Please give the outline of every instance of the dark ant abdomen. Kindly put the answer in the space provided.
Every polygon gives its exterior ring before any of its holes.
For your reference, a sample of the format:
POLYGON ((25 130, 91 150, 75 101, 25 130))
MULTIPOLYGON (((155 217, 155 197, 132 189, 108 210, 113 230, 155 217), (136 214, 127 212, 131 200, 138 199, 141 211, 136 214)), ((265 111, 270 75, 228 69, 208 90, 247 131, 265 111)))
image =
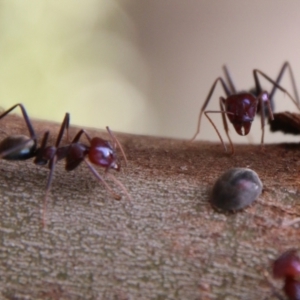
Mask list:
POLYGON ((36 148, 36 142, 32 139, 24 135, 16 135, 12 136, 7 136, 4 140, 0 142, 0 152, 4 154, 1 158, 8 160, 25 160, 31 158, 35 156, 36 148), (8 150, 8 154, 6 156, 5 153, 8 150))

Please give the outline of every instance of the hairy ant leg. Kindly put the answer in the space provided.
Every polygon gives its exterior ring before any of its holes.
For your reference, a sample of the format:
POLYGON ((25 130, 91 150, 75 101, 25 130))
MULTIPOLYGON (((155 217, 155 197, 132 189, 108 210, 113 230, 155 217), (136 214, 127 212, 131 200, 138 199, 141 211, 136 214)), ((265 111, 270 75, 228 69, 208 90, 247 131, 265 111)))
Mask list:
MULTIPOLYGON (((225 82, 222 77, 218 77, 214 82, 208 94, 203 105, 200 110, 199 117, 198 115, 198 120, 196 132, 192 138, 191 138, 190 142, 193 142, 196 138, 197 136, 200 132, 200 128, 202 116, 210 100, 213 93, 218 82, 220 82, 227 97, 231 96, 231 92, 225 82)), ((223 145, 225 144, 222 141, 223 145)), ((220 135, 219 136, 220 138, 220 135)))

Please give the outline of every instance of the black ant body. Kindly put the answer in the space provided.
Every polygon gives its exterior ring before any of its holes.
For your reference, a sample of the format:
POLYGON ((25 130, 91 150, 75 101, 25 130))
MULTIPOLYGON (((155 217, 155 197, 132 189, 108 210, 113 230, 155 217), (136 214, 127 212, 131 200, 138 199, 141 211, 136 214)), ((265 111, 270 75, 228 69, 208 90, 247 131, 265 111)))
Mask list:
MULTIPOLYGON (((265 115, 268 114, 269 119, 273 120, 272 103, 272 98, 276 90, 279 89, 288 95, 298 108, 299 106, 299 102, 295 101, 288 91, 280 86, 279 83, 286 68, 288 67, 292 75, 291 69, 289 64, 285 63, 282 68, 275 82, 264 73, 257 69, 253 70, 255 89, 253 89, 249 92, 245 91, 237 92, 226 66, 222 67, 225 74, 226 82, 222 77, 218 77, 214 82, 199 113, 197 129, 191 141, 194 141, 200 131, 201 118, 204 113, 216 131, 224 148, 225 152, 227 152, 227 148, 216 126, 212 120, 208 115, 210 113, 221 113, 224 128, 231 147, 231 154, 234 154, 234 149, 233 144, 229 135, 229 131, 226 116, 233 125, 236 132, 240 135, 247 135, 250 131, 252 123, 256 114, 261 113, 261 124, 262 130, 261 143, 262 147, 264 143, 264 135, 265 115), (226 95, 226 98, 220 97, 219 103, 220 107, 220 111, 213 111, 205 110, 210 100, 218 82, 220 82, 226 95), (270 94, 262 90, 258 77, 259 74, 274 85, 270 94)), ((291 75, 295 94, 297 99, 298 96, 295 87, 293 76, 291 75)))
MULTIPOLYGON (((68 135, 70 116, 66 113, 56 140, 55 146, 47 146, 49 135, 49 131, 45 132, 40 147, 37 146, 37 137, 23 104, 17 104, 12 107, 0 115, 0 120, 17 107, 19 106, 29 132, 29 136, 19 135, 12 135, 5 138, 0 144, 0 158, 10 160, 25 160, 31 158, 35 158, 34 163, 38 165, 44 165, 48 164, 50 171, 47 182, 43 213, 43 223, 45 226, 45 219, 46 201, 52 182, 55 166, 58 161, 64 159, 66 160, 65 170, 69 171, 74 170, 84 161, 97 179, 103 183, 106 188, 116 200, 120 200, 121 196, 115 193, 93 166, 92 164, 100 166, 105 168, 105 174, 109 175, 108 170, 113 169, 119 171, 121 166, 118 162, 116 151, 118 145, 126 162, 127 160, 124 152, 120 144, 107 126, 107 130, 113 142, 113 145, 108 141, 98 137, 91 138, 84 130, 80 130, 69 144, 64 146, 59 146, 61 142, 63 135, 66 129, 68 135), (90 144, 89 146, 78 141, 84 133, 90 144)), ((110 178, 121 187, 130 200, 130 197, 124 186, 111 174, 110 178)))

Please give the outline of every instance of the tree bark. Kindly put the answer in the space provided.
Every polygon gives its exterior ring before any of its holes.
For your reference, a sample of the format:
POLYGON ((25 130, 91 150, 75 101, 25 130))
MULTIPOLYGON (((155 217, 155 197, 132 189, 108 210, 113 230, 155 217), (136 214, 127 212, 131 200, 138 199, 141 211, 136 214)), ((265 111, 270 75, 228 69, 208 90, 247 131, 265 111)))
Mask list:
MULTIPOLYGON (((108 181, 115 191, 123 195, 122 201, 116 201, 84 164, 72 172, 65 172, 63 161, 58 162, 48 200, 46 214, 47 226, 43 228, 41 218, 46 183, 49 169, 35 165, 31 161, 1 161, 0 186, 1 217, 0 226, 0 299, 228 299, 276 299, 272 286, 279 290, 283 283, 268 278, 272 261, 283 251, 292 247, 299 247, 299 222, 300 212, 299 189, 299 145, 267 145, 262 152, 259 145, 235 145, 236 154, 232 156, 225 154, 219 143, 197 142, 191 144, 181 140, 123 134, 117 135, 128 157, 128 165, 119 173, 112 171, 128 190, 132 199, 128 199, 115 183, 108 181), (248 167, 257 172, 264 185, 263 194, 249 207, 242 211, 234 213, 221 213, 214 210, 208 202, 210 189, 218 177, 226 170, 234 167, 248 167)), ((28 134, 23 119, 13 115, 1 120, 2 138, 7 134, 28 134)), ((54 145, 59 125, 35 120, 33 124, 40 139, 45 130, 51 130, 50 144, 54 145)), ((103 131, 87 129, 91 136, 101 136, 108 140, 108 135, 103 131)), ((71 138, 78 131, 78 127, 70 130, 71 138)), ((103 169, 98 172, 103 175, 103 169)))

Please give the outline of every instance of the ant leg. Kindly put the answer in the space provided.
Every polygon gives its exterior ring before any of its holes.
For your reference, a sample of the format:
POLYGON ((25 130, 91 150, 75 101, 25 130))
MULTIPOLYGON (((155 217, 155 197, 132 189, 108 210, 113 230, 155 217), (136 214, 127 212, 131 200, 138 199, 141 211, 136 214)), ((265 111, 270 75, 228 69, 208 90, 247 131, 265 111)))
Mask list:
POLYGON ((69 141, 69 128, 70 118, 70 114, 68 113, 66 113, 62 123, 61 126, 55 145, 56 149, 58 147, 61 141, 65 130, 67 131, 67 138, 69 141))
MULTIPOLYGON (((258 74, 259 74, 263 77, 268 81, 278 88, 278 89, 287 94, 291 101, 296 105, 297 109, 300 109, 297 102, 291 95, 287 90, 282 87, 268 76, 264 73, 261 71, 257 69, 254 69, 253 71, 254 81, 255 79, 256 90, 259 91, 261 90, 260 85, 259 79, 258 78, 258 74)), ((270 119, 273 120, 273 119, 274 118, 270 119)))
POLYGON ((204 103, 201 109, 199 114, 197 128, 196 132, 192 138, 191 138, 190 142, 193 142, 199 133, 200 131, 200 127, 202 115, 205 110, 205 109, 209 102, 216 86, 219 81, 221 83, 225 93, 227 97, 231 94, 230 91, 222 77, 218 77, 214 82, 204 103))
POLYGON ((232 79, 228 69, 226 65, 223 66, 223 72, 224 70, 225 77, 230 89, 230 93, 232 94, 236 94, 237 92, 232 79))
POLYGON ((121 198, 121 196, 115 193, 111 188, 106 182, 99 174, 96 170, 89 162, 85 157, 84 160, 87 165, 96 178, 103 183, 106 188, 111 194, 115 199, 116 200, 120 200, 121 198))
MULTIPOLYGON (((205 115, 208 119, 214 128, 217 133, 222 144, 224 148, 225 152, 227 152, 227 148, 219 132, 219 131, 216 126, 212 120, 208 115, 208 113, 220 113, 224 114, 227 112, 223 111, 205 111, 204 113, 205 115)), ((231 143, 231 140, 230 141, 231 143)))
POLYGON ((45 133, 42 140, 41 145, 37 150, 36 155, 36 159, 35 157, 34 163, 38 165, 43 165, 47 163, 49 161, 56 155, 57 155, 57 149, 60 143, 63 136, 64 131, 67 130, 67 136, 68 134, 70 116, 68 112, 66 114, 63 121, 54 147, 48 147, 46 150, 47 143, 49 136, 49 131, 45 132, 45 133))
MULTIPOLYGON (((275 82, 278 84, 279 84, 282 78, 283 74, 288 67, 290 78, 292 85, 295 98, 296 101, 298 105, 299 108, 300 106, 299 96, 295 81, 293 72, 289 62, 285 62, 282 67, 277 78, 275 82)), ((272 100, 277 89, 277 86, 274 85, 270 93, 269 94, 269 98, 272 100)))
POLYGON ((34 163, 38 165, 46 165, 49 160, 49 159, 48 155, 45 155, 45 150, 49 136, 50 135, 49 131, 46 131, 44 134, 41 144, 41 146, 37 149, 36 154, 36 156, 34 160, 34 163))
POLYGON ((51 186, 56 163, 60 159, 67 153, 63 153, 62 157, 58 157, 57 152, 58 147, 62 139, 65 130, 67 130, 67 136, 68 134, 70 116, 69 113, 66 113, 64 118, 54 147, 46 147, 49 135, 49 130, 45 133, 40 147, 37 152, 37 156, 34 163, 41 164, 45 164, 49 161, 48 168, 49 166, 50 172, 48 178, 46 187, 46 191, 43 204, 42 219, 43 227, 47 226, 46 225, 46 215, 47 201, 51 186))
MULTIPOLYGON (((230 144, 231 150, 231 155, 233 155, 235 151, 234 152, 234 147, 231 139, 229 133, 229 129, 225 113, 222 113, 222 118, 224 129, 225 131, 230 144)), ((225 99, 222 97, 220 97, 219 102, 220 108, 222 112, 226 112, 224 105, 225 105, 225 99)), ((227 112, 227 114, 231 114, 233 113, 227 112)))
POLYGON ((87 132, 83 129, 81 129, 76 135, 72 141, 72 143, 77 143, 82 135, 83 134, 85 135, 89 142, 91 142, 91 138, 87 132))
POLYGON ((261 127, 262 131, 261 144, 261 148, 263 148, 264 142, 264 135, 265 117, 265 106, 267 105, 269 115, 271 120, 275 119, 274 118, 272 111, 270 100, 270 98, 267 92, 263 92, 258 96, 259 102, 260 100, 261 113, 261 127))
POLYGON ((20 103, 17 104, 13 106, 9 109, 0 115, 0 119, 2 119, 3 118, 18 106, 20 107, 22 114, 29 132, 30 136, 31 139, 35 141, 36 141, 36 135, 32 125, 26 111, 25 107, 20 103))
POLYGON ((112 132, 108 126, 106 128, 111 138, 115 143, 114 148, 116 148, 116 144, 118 146, 120 150, 125 161, 125 165, 127 166, 127 158, 123 149, 123 148, 120 143, 116 137, 112 132))
POLYGON ((49 165, 50 173, 49 173, 46 187, 46 191, 43 203, 42 220, 43 227, 47 226, 46 225, 46 213, 48 196, 50 191, 51 186, 54 172, 55 166, 57 162, 57 157, 55 154, 54 157, 50 160, 49 165))
POLYGON ((132 199, 131 197, 124 185, 118 180, 117 179, 113 174, 106 172, 106 174, 105 172, 106 176, 108 176, 121 188, 126 195, 130 202, 132 199))
POLYGON ((0 158, 11 159, 27 159, 33 157, 36 149, 37 140, 35 132, 28 116, 26 110, 22 104, 16 104, 9 109, 4 112, 0 115, 0 119, 4 118, 8 114, 18 106, 20 107, 22 114, 29 132, 30 137, 29 138, 22 136, 11 136, 2 141, 1 145, 0 158), (31 144, 32 145, 26 145, 31 144))

